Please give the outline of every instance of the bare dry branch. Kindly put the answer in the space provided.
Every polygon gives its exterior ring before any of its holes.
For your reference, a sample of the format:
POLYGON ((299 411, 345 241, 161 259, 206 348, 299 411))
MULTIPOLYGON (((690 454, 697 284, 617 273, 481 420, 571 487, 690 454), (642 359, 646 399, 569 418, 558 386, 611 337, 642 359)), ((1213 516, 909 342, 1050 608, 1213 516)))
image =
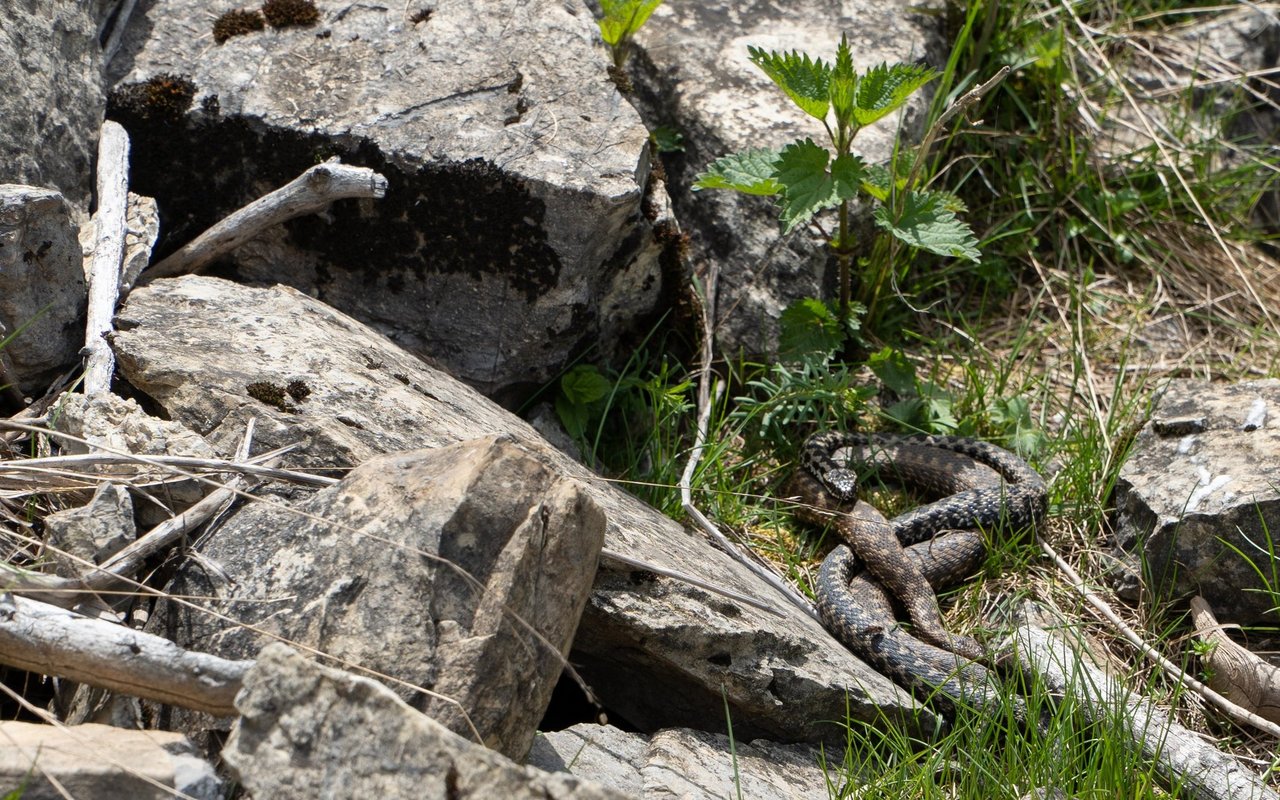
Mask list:
POLYGON ((119 295, 119 282, 125 247, 129 140, 123 127, 113 121, 105 121, 101 130, 98 154, 97 197, 98 207, 91 222, 95 230, 93 251, 90 258, 85 352, 87 356, 84 384, 84 394, 91 396, 108 392, 114 367, 114 354, 104 338, 112 329, 112 320, 119 295))
POLYGON ((183 649, 166 639, 18 596, 0 595, 0 659, 7 665, 45 675, 53 675, 123 693, 222 716, 236 716, 233 700, 251 661, 232 661, 183 649))
POLYGON ((336 157, 312 167, 291 182, 242 208, 213 226, 181 249, 144 271, 138 281, 139 286, 155 279, 197 272, 216 258, 237 248, 266 228, 296 217, 319 211, 336 200, 347 198, 382 198, 387 191, 387 181, 382 175, 367 168, 342 165, 336 157))

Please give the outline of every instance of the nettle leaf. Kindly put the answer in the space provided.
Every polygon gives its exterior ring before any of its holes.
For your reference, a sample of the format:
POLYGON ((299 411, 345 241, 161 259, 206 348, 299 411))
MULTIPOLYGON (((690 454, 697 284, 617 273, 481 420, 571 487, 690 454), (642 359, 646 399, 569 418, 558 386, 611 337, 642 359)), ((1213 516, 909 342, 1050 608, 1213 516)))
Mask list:
POLYGON ((614 46, 640 29, 654 11, 665 0, 601 0, 602 17, 599 22, 602 37, 606 44, 614 46))
POLYGON ((840 200, 835 181, 826 168, 830 153, 808 138, 785 147, 778 158, 775 176, 783 188, 782 212, 781 217, 784 227, 784 234, 789 233, 798 225, 811 219, 818 211, 838 204, 840 200))
POLYGON ((902 106, 910 95, 940 74, 931 68, 923 65, 900 63, 889 65, 883 63, 870 69, 859 78, 855 98, 854 119, 861 125, 871 124, 902 106))
POLYGON ((802 298, 789 305, 780 316, 779 350, 783 357, 800 360, 814 356, 826 356, 842 345, 843 341, 839 321, 826 304, 814 298, 802 298))
POLYGON ((947 208, 944 193, 928 192, 907 192, 901 218, 895 222, 890 218, 887 206, 877 206, 873 212, 877 225, 911 246, 939 255, 966 258, 975 262, 981 261, 976 238, 967 224, 956 218, 955 213, 947 208))
POLYGON ((776 164, 780 156, 779 152, 766 149, 757 149, 724 156, 714 161, 707 169, 697 177, 692 187, 695 191, 705 189, 733 189, 747 194, 767 196, 777 194, 784 188, 775 178, 776 164))
POLYGON ((915 368, 902 351, 889 347, 885 347, 869 356, 867 362, 868 366, 887 388, 901 396, 913 396, 917 394, 917 378, 915 368))
POLYGON ((820 120, 825 120, 829 106, 829 88, 831 67, 820 59, 812 59, 806 54, 796 51, 781 53, 748 46, 750 60, 769 76, 805 113, 820 120))
POLYGON ((857 80, 857 75, 854 69, 851 55, 846 36, 843 35, 837 50, 835 63, 831 73, 829 96, 838 121, 841 125, 847 126, 852 118, 857 80))
POLYGON ((862 176, 862 189, 874 198, 882 202, 887 202, 892 188, 892 179, 889 171, 884 165, 876 164, 867 167, 862 176))
POLYGON ((865 168, 863 160, 858 155, 846 154, 837 157, 832 163, 831 172, 837 200, 846 200, 855 198, 861 186, 865 168))
POLYGON ((599 400, 606 396, 614 385, 593 366, 589 365, 577 365, 561 378, 561 393, 571 403, 577 405, 585 405, 599 400))

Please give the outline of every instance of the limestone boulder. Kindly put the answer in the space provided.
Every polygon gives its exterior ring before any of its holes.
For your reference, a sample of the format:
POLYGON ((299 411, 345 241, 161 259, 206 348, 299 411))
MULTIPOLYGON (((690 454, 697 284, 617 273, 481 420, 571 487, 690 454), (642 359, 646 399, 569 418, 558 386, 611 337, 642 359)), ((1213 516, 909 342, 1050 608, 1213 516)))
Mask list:
POLYGON ((629 797, 651 799, 679 797, 688 800, 718 800, 739 786, 742 797, 826 800, 830 797, 829 782, 838 782, 838 775, 828 776, 820 765, 821 753, 808 745, 781 745, 763 740, 731 743, 728 735, 688 729, 665 729, 650 735, 626 732, 610 726, 580 724, 564 730, 544 733, 536 740, 528 762, 546 771, 567 773, 626 791, 629 797))
POLYGON ((557 474, 545 460, 507 439, 490 437, 432 450, 397 453, 368 460, 337 484, 293 508, 276 503, 255 503, 203 540, 198 557, 182 568, 167 589, 174 595, 218 598, 208 604, 216 616, 178 604, 161 605, 156 628, 174 633, 180 643, 233 659, 252 658, 267 641, 279 638, 389 681, 404 699, 464 737, 478 734, 485 745, 519 759, 527 751, 559 675, 593 579, 604 530, 604 516, 575 480, 557 474))
POLYGON ((1116 527, 1119 546, 1142 568, 1156 597, 1172 596, 1184 602, 1195 593, 1203 595, 1223 620, 1238 624, 1275 623, 1277 601, 1272 580, 1277 555, 1276 532, 1280 530, 1280 380, 1264 380, 1225 385, 1189 380, 1172 381, 1160 396, 1149 422, 1142 428, 1119 475, 1116 487, 1116 527))
POLYGON ((1280 87, 1266 77, 1280 67, 1280 18, 1266 8, 1250 6, 1225 6, 1194 17, 1184 24, 1134 32, 1130 41, 1146 55, 1125 65, 1121 76, 1129 86, 1129 100, 1114 92, 1104 100, 1099 151, 1110 160, 1142 162, 1154 157, 1157 142, 1176 158, 1183 153, 1210 154, 1207 167, 1221 173, 1235 172, 1233 182, 1256 181, 1258 199, 1253 210, 1254 222, 1272 233, 1280 230, 1280 193, 1255 166, 1280 144, 1280 87))
POLYGON ((181 734, 150 730, 129 730, 93 723, 70 726, 52 726, 7 720, 0 723, 0 787, 26 800, 60 800, 69 796, 84 800, 115 800, 126 797, 141 800, 163 800, 177 795, 203 800, 217 800, 226 796, 230 788, 215 772, 212 766, 195 755, 192 745, 181 734))
POLYGON ((579 480, 605 515, 605 547, 620 556, 682 572, 709 584, 757 598, 775 611, 767 612, 612 558, 604 558, 570 657, 601 696, 606 708, 651 730, 723 719, 728 701, 736 735, 780 741, 843 741, 846 716, 868 721, 890 719, 933 725, 931 715, 833 640, 816 621, 790 607, 759 579, 707 541, 601 479, 545 443, 531 427, 460 382, 418 360, 360 323, 290 288, 253 289, 212 277, 160 280, 134 292, 118 314, 118 331, 112 338, 121 377, 153 402, 158 412, 191 426, 227 453, 234 452, 250 416, 256 420, 256 449, 293 445, 284 465, 320 471, 356 466, 384 453, 441 446, 502 433, 541 456, 557 473, 579 480), (247 388, 254 383, 279 387, 278 404, 266 403, 247 388))
POLYGON ((0 100, 0 183, 21 183, 61 192, 69 202, 73 219, 81 223, 87 218, 94 181, 94 163, 105 101, 96 13, 91 4, 73 0, 16 0, 6 3, 0 33, 0 86, 6 87, 0 100))
POLYGON ((281 644, 269 645, 247 676, 236 706, 242 715, 221 753, 247 791, 261 800, 307 797, 375 797, 390 800, 490 800, 623 800, 631 795, 567 775, 554 775, 516 764, 500 754, 469 742, 404 704, 395 694, 376 681, 317 665, 281 644))
POLYGON ((219 269, 246 281, 289 284, 383 331, 411 352, 434 360, 471 385, 510 401, 555 377, 569 360, 591 350, 591 358, 608 358, 634 332, 647 332, 660 314, 664 289, 682 283, 682 275, 664 276, 660 260, 679 273, 675 228, 660 181, 651 180, 646 129, 606 76, 607 59, 590 13, 579 2, 467 0, 389 5, 321 5, 310 24, 266 28, 215 41, 213 25, 238 3, 194 0, 154 0, 137 11, 113 68, 109 115, 125 124, 132 138, 131 189, 155 198, 161 215, 161 258, 228 213, 333 155, 381 173, 389 182, 385 199, 336 202, 327 213, 294 220, 235 252, 219 269))
MULTIPOLYGON (((0 351, 0 385, 11 384, 10 392, 38 396, 52 379, 73 364, 84 344, 86 289, 83 260, 72 208, 57 191, 7 183, 0 186, 0 341, 6 341, 0 351)), ((5 125, 4 114, 0 113, 0 125, 5 125)), ((0 153, 0 165, 6 162, 0 153)))

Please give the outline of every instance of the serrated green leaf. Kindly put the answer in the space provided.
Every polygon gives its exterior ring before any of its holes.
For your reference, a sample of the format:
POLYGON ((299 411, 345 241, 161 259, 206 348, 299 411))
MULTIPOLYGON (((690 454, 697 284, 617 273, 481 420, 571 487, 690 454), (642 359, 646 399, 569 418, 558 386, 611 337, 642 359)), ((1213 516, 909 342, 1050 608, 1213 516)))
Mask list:
POLYGON ((840 125, 847 126, 852 118, 857 80, 857 76, 853 66, 852 59, 846 36, 843 35, 837 50, 835 63, 831 73, 829 96, 837 119, 840 125))
POLYGON ((890 347, 886 347, 868 357, 868 366, 887 388, 901 396, 914 396, 917 392, 917 381, 915 369, 902 351, 890 347))
POLYGON ((871 124, 902 106, 910 95, 940 74, 925 65, 899 63, 891 65, 882 63, 870 69, 859 78, 855 95, 854 118, 859 125, 871 124))
POLYGON ((981 261, 976 239, 968 225, 956 218, 954 213, 946 208, 941 193, 921 192, 907 192, 902 215, 896 222, 889 217, 889 209, 885 206, 877 206, 873 213, 878 226, 910 245, 938 255, 966 258, 975 262, 981 261))
POLYGON ((844 343, 839 321, 825 303, 813 298, 802 298, 789 305, 780 315, 779 351, 785 359, 801 360, 814 356, 827 356, 844 343))
POLYGON ((731 189, 748 194, 766 196, 778 194, 783 188, 775 178, 775 171, 780 152, 766 149, 757 149, 724 156, 716 160, 696 178, 692 187, 695 191, 705 189, 731 189))
POLYGON ((865 164, 859 156, 851 154, 839 155, 832 163, 831 172, 836 196, 838 200, 846 200, 855 198, 860 188, 865 164))
POLYGON ((936 195, 944 209, 956 214, 962 214, 968 211, 967 206, 961 198, 950 192, 939 190, 930 190, 930 193, 936 195))
POLYGON ((784 234, 789 233, 798 225, 811 219, 818 211, 838 204, 840 200, 833 177, 826 168, 830 153, 808 138, 785 147, 778 158, 775 176, 783 188, 782 211, 781 218, 784 228, 784 234))
POLYGON ((606 44, 614 46, 640 29, 656 8, 660 6, 664 0, 600 0, 602 18, 598 21, 602 37, 606 44))
POLYGON ((862 189, 874 198, 882 202, 887 202, 892 186, 892 180, 888 169, 881 164, 867 166, 862 175, 862 189))
POLYGON ((593 366, 587 365, 580 365, 573 368, 562 377, 560 382, 562 395, 571 403, 575 405, 585 405, 601 399, 607 395, 612 388, 612 383, 593 366))
POLYGON ((748 46, 750 60, 769 76, 805 113, 819 120, 825 120, 829 106, 829 90, 831 67, 820 59, 812 59, 806 54, 795 51, 781 53, 748 46))

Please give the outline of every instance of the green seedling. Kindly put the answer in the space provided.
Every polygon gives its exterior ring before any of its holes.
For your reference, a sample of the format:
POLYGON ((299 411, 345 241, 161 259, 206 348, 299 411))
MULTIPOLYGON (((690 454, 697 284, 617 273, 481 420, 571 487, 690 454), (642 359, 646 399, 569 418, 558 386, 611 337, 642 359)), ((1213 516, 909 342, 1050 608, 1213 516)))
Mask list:
POLYGON ((615 71, 621 72, 627 59, 634 34, 643 26, 653 12, 662 4, 663 0, 601 0, 600 4, 602 15, 599 21, 599 25, 604 42, 610 48, 613 58, 615 71))

